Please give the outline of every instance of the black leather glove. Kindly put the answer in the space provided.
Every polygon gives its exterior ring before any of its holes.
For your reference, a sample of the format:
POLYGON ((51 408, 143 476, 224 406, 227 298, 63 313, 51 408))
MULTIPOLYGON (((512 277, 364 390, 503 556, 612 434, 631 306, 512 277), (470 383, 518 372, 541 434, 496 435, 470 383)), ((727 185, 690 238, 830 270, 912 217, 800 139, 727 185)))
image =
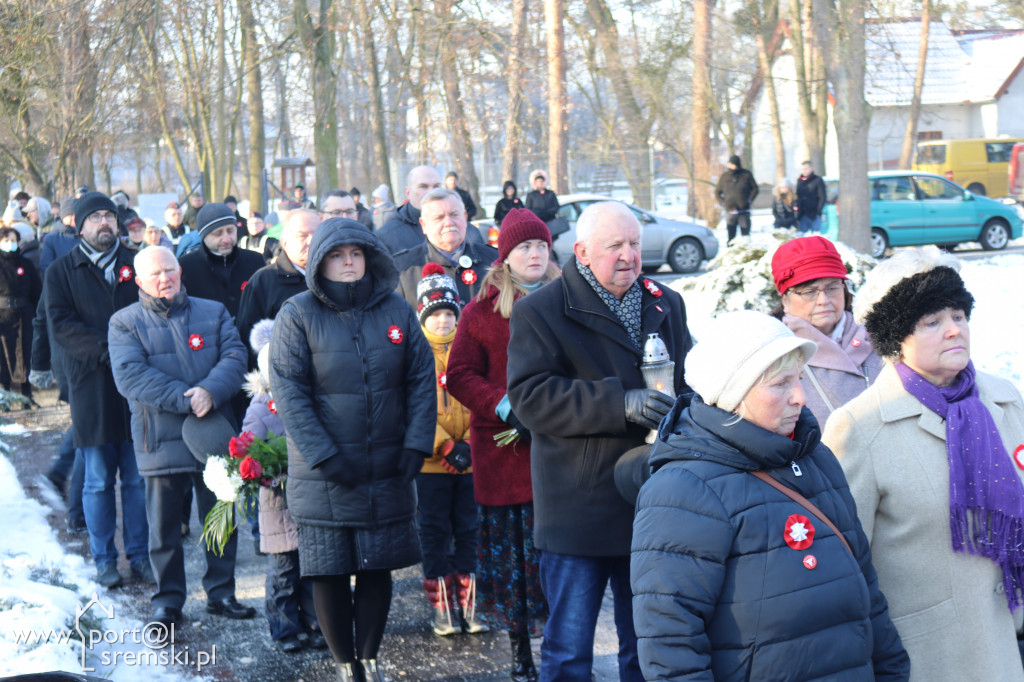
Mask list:
POLYGON ((350 473, 343 460, 343 457, 339 454, 335 454, 320 463, 315 469, 326 479, 333 482, 345 485, 351 485, 351 480, 350 473))
POLYGON ((668 413, 673 406, 674 400, 664 393, 650 389, 634 389, 625 391, 625 417, 627 421, 636 423, 650 429, 657 429, 660 422, 668 413))
POLYGON ((521 441, 528 443, 531 441, 531 435, 529 431, 518 418, 514 413, 510 411, 506 420, 506 423, 513 427, 519 435, 521 441))
POLYGON ((399 462, 399 469, 402 476, 402 480, 407 483, 413 480, 420 471, 426 459, 426 455, 421 452, 409 449, 403 449, 399 462))
POLYGON ((472 465, 469 442, 461 441, 453 444, 452 449, 444 458, 447 463, 459 473, 466 471, 472 465))

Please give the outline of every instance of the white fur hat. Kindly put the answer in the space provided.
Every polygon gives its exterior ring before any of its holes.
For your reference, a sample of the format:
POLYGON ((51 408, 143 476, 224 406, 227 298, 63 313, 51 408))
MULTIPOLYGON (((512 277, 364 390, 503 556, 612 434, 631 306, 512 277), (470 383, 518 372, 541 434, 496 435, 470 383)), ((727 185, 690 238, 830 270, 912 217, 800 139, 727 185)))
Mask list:
POLYGON ((685 358, 685 380, 708 405, 714 405, 726 411, 734 411, 746 395, 772 363, 793 350, 801 349, 804 363, 808 361, 818 349, 814 342, 797 337, 778 319, 757 311, 744 310, 721 314, 705 328, 698 342, 685 358))
POLYGON ((862 325, 873 308, 894 286, 904 279, 920 273, 927 272, 939 266, 946 266, 959 273, 961 266, 960 262, 956 257, 932 245, 920 248, 901 250, 889 259, 883 261, 866 275, 864 283, 857 292, 853 306, 853 313, 857 323, 862 325))
POLYGON ((254 352, 258 354, 263 348, 269 344, 272 335, 274 320, 267 318, 259 321, 255 323, 250 332, 250 345, 254 352))
POLYGON ((379 199, 382 201, 386 201, 388 197, 388 186, 383 183, 374 189, 372 193, 372 197, 379 199))

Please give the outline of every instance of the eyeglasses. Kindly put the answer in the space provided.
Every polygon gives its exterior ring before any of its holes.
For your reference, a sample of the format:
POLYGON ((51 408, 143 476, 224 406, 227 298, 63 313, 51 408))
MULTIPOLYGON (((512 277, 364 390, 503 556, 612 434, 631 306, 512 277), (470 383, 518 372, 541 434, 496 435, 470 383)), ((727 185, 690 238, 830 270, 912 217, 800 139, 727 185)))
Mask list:
POLYGON ((807 301, 816 301, 821 293, 824 292, 828 298, 834 298, 839 296, 845 292, 845 285, 841 283, 836 283, 823 288, 819 287, 813 287, 800 289, 792 288, 788 291, 807 301))
POLYGON ((358 213, 356 209, 339 209, 332 211, 325 211, 323 214, 327 216, 334 217, 355 217, 358 213))
POLYGON ((94 224, 98 224, 104 221, 116 223, 117 217, 115 213, 108 211, 97 211, 90 214, 86 217, 86 222, 94 224))

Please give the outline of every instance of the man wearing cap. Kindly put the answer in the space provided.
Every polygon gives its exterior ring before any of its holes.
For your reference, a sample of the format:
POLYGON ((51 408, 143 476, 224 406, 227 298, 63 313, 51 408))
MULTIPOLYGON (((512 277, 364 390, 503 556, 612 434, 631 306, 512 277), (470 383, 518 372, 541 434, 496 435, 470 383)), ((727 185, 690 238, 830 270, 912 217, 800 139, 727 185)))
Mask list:
POLYGON ((751 172, 743 168, 741 158, 737 155, 732 155, 729 159, 726 171, 722 173, 716 186, 716 197, 727 213, 726 222, 729 244, 735 238, 738 225, 743 236, 749 236, 751 228, 750 217, 750 206, 760 190, 751 172))
POLYGON ((525 196, 524 207, 534 212, 543 222, 548 223, 556 218, 559 208, 559 204, 556 193, 547 187, 547 174, 541 170, 534 170, 530 175, 531 190, 525 196))
POLYGON ((455 171, 449 171, 445 176, 444 183, 447 188, 458 193, 466 208, 467 220, 472 220, 476 214, 478 210, 469 192, 457 186, 459 178, 455 171))
MULTIPOLYGON (((297 294, 307 290, 305 271, 310 243, 316 229, 321 222, 321 216, 310 210, 299 209, 291 213, 283 229, 280 252, 275 262, 263 267, 253 274, 243 293, 236 321, 243 342, 249 345, 251 332, 254 325, 261 320, 274 318, 286 300, 297 294)), ((250 356, 250 368, 255 367, 256 356, 250 356)), ((329 194, 324 206, 329 206, 332 199, 329 194)))
POLYGON ((110 364, 107 335, 110 317, 117 311, 139 300, 131 252, 119 242, 116 205, 100 192, 87 192, 75 203, 75 224, 80 227, 81 239, 77 247, 51 265, 46 272, 44 294, 48 327, 52 338, 61 347, 63 368, 66 372, 75 448, 81 449, 85 465, 83 505, 90 538, 90 548, 97 567, 97 582, 106 587, 120 586, 122 579, 117 569, 118 551, 115 543, 116 521, 116 481, 120 477, 124 544, 133 575, 144 582, 153 582, 147 547, 148 528, 145 515, 145 494, 131 441, 128 405, 115 386, 110 364))
POLYGON ((393 202, 388 199, 388 186, 382 183, 372 192, 372 215, 373 229, 379 230, 393 218, 396 208, 393 202))
POLYGON ((352 187, 349 192, 354 202, 357 213, 356 221, 367 227, 368 230, 373 230, 373 221, 371 212, 365 205, 361 203, 361 191, 356 187, 352 187))
POLYGON ((236 219, 236 225, 238 229, 238 234, 243 235, 247 234, 247 223, 246 219, 242 217, 238 209, 238 199, 233 195, 227 195, 224 200, 223 203, 227 206, 234 212, 236 219))
POLYGON ((416 288, 422 276, 422 267, 429 262, 437 263, 443 267, 447 276, 453 279, 458 287, 460 300, 467 302, 473 300, 480 288, 482 279, 497 257, 497 250, 485 244, 475 242, 467 238, 467 231, 474 228, 467 223, 465 208, 458 194, 446 188, 436 188, 425 194, 421 200, 422 211, 417 211, 425 240, 413 247, 395 255, 395 263, 400 275, 398 291, 414 308, 417 303, 416 288))
MULTIPOLYGON (((146 487, 146 515, 149 527, 149 556, 157 583, 152 621, 167 624, 180 622, 187 592, 181 529, 181 501, 189 485, 194 488, 200 519, 205 519, 217 499, 203 482, 202 461, 209 452, 225 452, 229 443, 210 440, 204 451, 193 453, 183 439, 183 431, 191 427, 190 419, 223 423, 229 435, 238 429, 231 410, 231 397, 240 389, 246 368, 247 352, 225 307, 219 302, 190 297, 181 287, 181 270, 171 250, 157 245, 142 251, 135 258, 135 281, 139 288, 139 301, 115 313, 110 320, 108 338, 113 375, 119 391, 129 401, 136 459, 146 487)), ((232 533, 221 557, 206 547, 206 572, 203 578, 208 613, 239 619, 253 617, 256 609, 240 604, 235 597, 234 572, 237 534, 232 533)))
POLYGON ((278 248, 279 240, 269 236, 268 230, 262 214, 258 212, 253 212, 245 223, 244 233, 239 240, 240 248, 259 253, 267 263, 271 261, 278 248))
POLYGON ((801 174, 796 183, 796 200, 794 206, 799 222, 798 228, 800 232, 821 232, 821 216, 827 201, 827 193, 825 184, 821 177, 815 174, 813 164, 807 159, 801 166, 801 174))
POLYGON ((315 204, 307 195, 304 183, 300 181, 296 183, 293 192, 294 201, 299 204, 298 208, 302 208, 306 209, 315 210, 316 208, 315 204))
POLYGON ((180 258, 183 285, 190 296, 210 299, 222 303, 233 318, 237 314, 243 291, 252 275, 265 264, 262 254, 239 248, 237 242, 237 228, 234 212, 224 204, 211 203, 203 206, 198 213, 200 247, 180 258))
POLYGON ((641 367, 647 335, 659 334, 675 367, 672 374, 675 393, 686 393, 682 364, 692 344, 682 299, 677 293, 641 275, 641 227, 628 206, 612 201, 591 204, 579 217, 573 258, 565 266, 561 276, 520 300, 512 308, 508 354, 508 396, 512 410, 532 435, 530 463, 533 488, 535 546, 541 551, 540 580, 551 612, 544 631, 540 680, 591 680, 594 629, 606 587, 611 584, 619 642, 619 680, 643 681, 639 666, 629 584, 633 507, 620 495, 613 480, 616 460, 640 445, 672 407, 674 398, 647 387, 641 367))
POLYGON ((188 196, 188 206, 184 214, 183 219, 184 224, 188 226, 193 231, 198 231, 198 212, 205 204, 205 198, 201 189, 198 189, 188 196))
POLYGON ((178 203, 172 200, 167 206, 164 213, 165 225, 162 229, 163 233, 170 241, 174 248, 178 246, 183 236, 187 233, 192 232, 192 228, 183 223, 182 213, 178 203))

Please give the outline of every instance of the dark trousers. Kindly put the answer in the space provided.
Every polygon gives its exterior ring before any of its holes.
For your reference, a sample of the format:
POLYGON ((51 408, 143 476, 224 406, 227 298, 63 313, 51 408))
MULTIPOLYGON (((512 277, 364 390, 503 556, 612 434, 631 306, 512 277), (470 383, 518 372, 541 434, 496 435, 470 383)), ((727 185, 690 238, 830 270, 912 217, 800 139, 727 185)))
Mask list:
POLYGON ((296 635, 309 630, 317 630, 318 626, 313 595, 313 580, 300 578, 298 550, 287 552, 267 555, 268 562, 265 589, 265 613, 273 640, 278 641, 285 637, 296 635))
POLYGON ((749 236, 751 229, 750 215, 749 210, 745 210, 734 213, 731 212, 727 214, 726 223, 729 243, 735 238, 737 230, 737 225, 739 226, 742 236, 749 236))
MULTIPOLYGON (((152 600, 155 607, 183 608, 186 600, 186 580, 182 539, 181 534, 182 502, 188 482, 192 483, 200 520, 204 520, 216 501, 216 497, 205 485, 200 472, 145 477, 146 489, 146 513, 149 524, 149 555, 157 583, 157 591, 152 600)), ((233 532, 225 547, 223 556, 217 556, 211 549, 205 549, 207 569, 201 581, 209 600, 221 600, 235 595, 234 568, 238 534, 233 532)))
POLYGON ((419 507, 419 524, 424 576, 431 578, 447 575, 453 571, 465 574, 475 572, 477 540, 477 509, 474 495, 472 474, 429 474, 419 473, 416 478, 419 507))

